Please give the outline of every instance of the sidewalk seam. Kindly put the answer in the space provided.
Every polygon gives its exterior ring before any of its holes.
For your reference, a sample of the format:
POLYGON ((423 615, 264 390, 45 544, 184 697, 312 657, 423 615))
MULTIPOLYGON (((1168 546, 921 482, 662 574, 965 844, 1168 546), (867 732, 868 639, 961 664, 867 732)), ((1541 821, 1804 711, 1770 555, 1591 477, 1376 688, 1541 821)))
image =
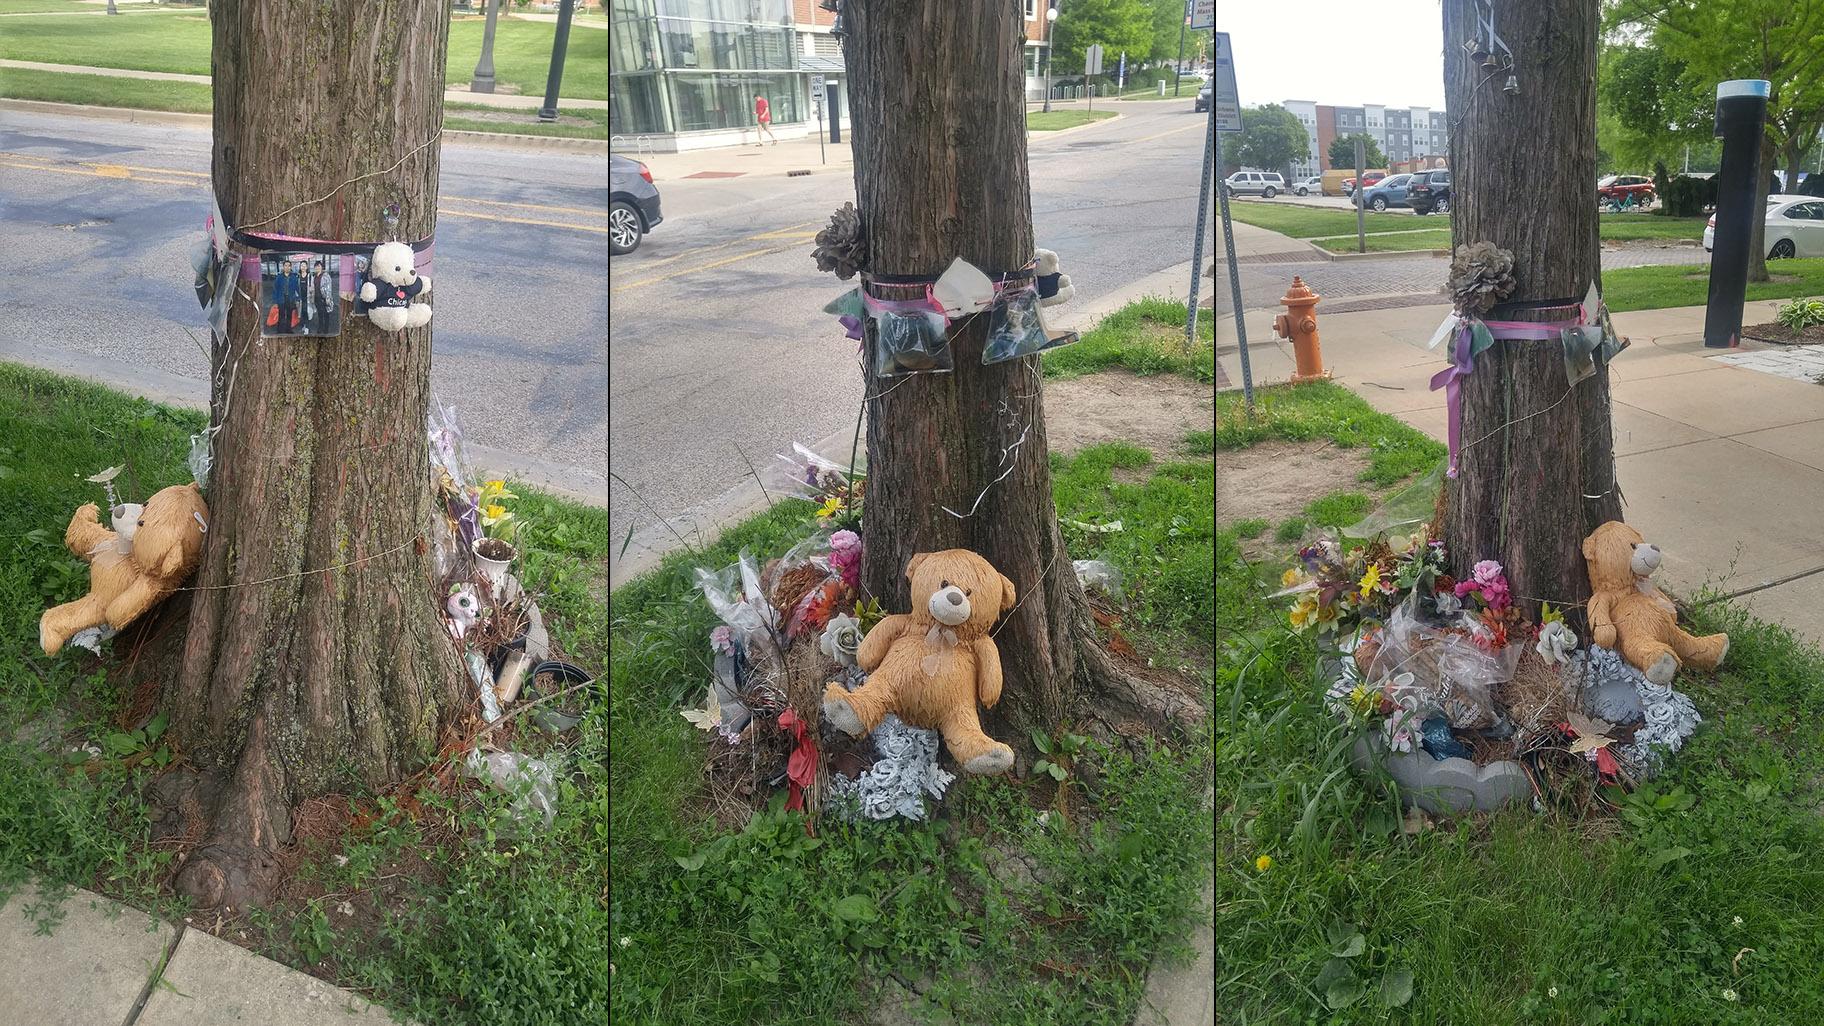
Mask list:
POLYGON ((172 938, 129 1012, 122 1026, 135 1026, 173 959, 178 945, 188 928, 185 922, 180 919, 171 923, 174 929, 172 938))

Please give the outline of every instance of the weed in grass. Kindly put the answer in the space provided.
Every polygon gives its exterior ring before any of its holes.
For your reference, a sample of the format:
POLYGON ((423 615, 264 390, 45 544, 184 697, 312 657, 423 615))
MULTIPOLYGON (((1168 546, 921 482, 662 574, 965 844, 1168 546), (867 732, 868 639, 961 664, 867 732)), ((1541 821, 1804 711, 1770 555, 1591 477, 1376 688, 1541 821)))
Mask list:
POLYGON ((1344 527, 1360 520, 1373 508, 1373 502, 1368 496, 1354 492, 1336 492, 1313 501, 1305 507, 1304 512, 1312 524, 1321 527, 1344 527))
POLYGON ((1214 432, 1201 430, 1191 432, 1186 435, 1184 443, 1185 450, 1191 454, 1214 455, 1214 432))
POLYGON ((1290 543, 1295 542, 1302 538, 1309 526, 1308 521, 1302 517, 1292 517, 1282 522, 1275 533, 1275 540, 1284 543, 1290 543))
POLYGON ((1263 534, 1271 526, 1269 521, 1263 518, 1254 518, 1248 520, 1240 521, 1233 525, 1233 531, 1240 539, 1254 539, 1263 534))

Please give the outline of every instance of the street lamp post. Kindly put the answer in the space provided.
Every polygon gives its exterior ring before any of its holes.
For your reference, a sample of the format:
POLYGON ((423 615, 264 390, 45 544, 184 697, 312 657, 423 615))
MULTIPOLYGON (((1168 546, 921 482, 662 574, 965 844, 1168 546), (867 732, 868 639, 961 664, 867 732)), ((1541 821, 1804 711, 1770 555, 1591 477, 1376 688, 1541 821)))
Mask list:
POLYGON ((538 121, 548 123, 556 121, 558 94, 574 8, 574 0, 561 0, 553 53, 544 104, 538 113, 538 121))
POLYGON ((1173 93, 1174 97, 1178 96, 1181 84, 1186 34, 1186 29, 1191 19, 1192 10, 1190 0, 1187 0, 1185 15, 1181 23, 1180 41, 1177 62, 1174 68, 1174 80, 1173 93))
POLYGON ((1049 0, 1046 14, 1045 51, 1044 59, 1045 63, 1043 112, 1051 112, 1051 64, 1052 44, 1051 40, 1052 30, 1058 14, 1056 5, 1059 0, 1049 0))
POLYGON ((493 93, 495 89, 495 71, 492 56, 492 52, 495 36, 496 21, 500 0, 483 0, 487 4, 483 43, 479 59, 472 78, 470 89, 471 93, 493 93))

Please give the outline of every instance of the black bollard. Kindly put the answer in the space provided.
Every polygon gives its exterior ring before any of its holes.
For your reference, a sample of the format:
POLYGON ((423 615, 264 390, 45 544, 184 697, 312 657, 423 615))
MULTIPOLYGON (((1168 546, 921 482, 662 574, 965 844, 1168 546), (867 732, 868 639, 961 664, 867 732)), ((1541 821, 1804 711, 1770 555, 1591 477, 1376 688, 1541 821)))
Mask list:
POLYGON ((1715 135, 1723 140, 1718 184, 1714 234, 1704 335, 1706 348, 1732 348, 1738 346, 1745 298, 1746 277, 1756 218, 1764 219, 1766 211, 1754 209, 1761 148, 1770 83, 1764 80, 1733 80, 1718 84, 1715 135))
POLYGON ((540 122, 556 122, 558 94, 561 82, 564 62, 574 9, 574 0, 560 0, 560 7, 544 104, 537 114, 540 122))

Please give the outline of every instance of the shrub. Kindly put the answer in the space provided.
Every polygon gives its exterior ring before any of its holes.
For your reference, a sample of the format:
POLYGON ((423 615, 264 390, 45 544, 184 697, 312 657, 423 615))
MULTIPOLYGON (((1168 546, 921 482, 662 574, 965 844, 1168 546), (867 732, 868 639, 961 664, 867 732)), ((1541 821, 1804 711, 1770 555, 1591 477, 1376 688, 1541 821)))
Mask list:
POLYGON ((1659 195, 1660 203, 1656 213, 1673 217, 1689 217, 1701 215, 1716 202, 1717 184, 1715 177, 1699 178, 1693 176, 1680 175, 1669 177, 1659 195))
POLYGON ((1796 299, 1783 305, 1776 314, 1776 320, 1783 326, 1793 330, 1800 330, 1811 327, 1824 325, 1824 299, 1796 299))

